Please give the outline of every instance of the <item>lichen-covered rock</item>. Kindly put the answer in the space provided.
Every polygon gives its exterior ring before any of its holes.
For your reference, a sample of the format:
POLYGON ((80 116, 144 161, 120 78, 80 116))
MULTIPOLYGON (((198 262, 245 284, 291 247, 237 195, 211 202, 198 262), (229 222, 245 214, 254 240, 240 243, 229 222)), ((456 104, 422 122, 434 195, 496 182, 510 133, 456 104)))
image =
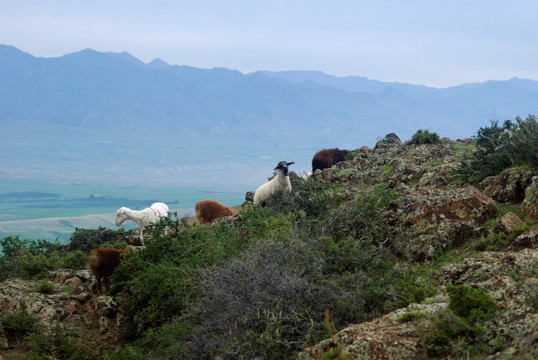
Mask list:
POLYGON ((406 259, 412 261, 429 261, 434 259, 445 250, 454 246, 461 244, 478 233, 477 228, 495 215, 495 202, 472 186, 463 187, 428 188, 410 192, 401 196, 391 204, 391 209, 385 214, 387 222, 397 229, 402 229, 405 233, 410 234, 403 239, 396 239, 394 244, 396 252, 406 259))
POLYGON ((383 138, 379 140, 376 144, 374 148, 374 151, 386 150, 387 149, 401 146, 403 144, 402 143, 399 137, 394 133, 389 133, 383 138))
POLYGON ((538 176, 533 176, 530 182, 525 190, 525 197, 522 204, 523 211, 527 212, 526 213, 526 219, 531 220, 538 220, 538 176))
POLYGON ((525 224, 517 215, 512 212, 508 212, 508 213, 504 215, 501 219, 499 219, 493 228, 494 233, 495 232, 502 232, 507 233, 511 231, 513 229, 518 226, 521 226, 525 224))
POLYGON ((428 189, 404 196, 400 201, 399 211, 409 214, 404 217, 404 221, 408 224, 416 225, 420 223, 435 223, 445 219, 465 221, 471 222, 478 225, 493 217, 495 213, 495 202, 472 186, 438 189, 428 189))
POLYGON ((529 248, 538 248, 538 229, 535 228, 518 236, 512 243, 510 246, 510 250, 519 250, 529 248))
POLYGON ((456 173, 459 168, 459 163, 455 162, 450 163, 442 164, 432 167, 429 171, 423 173, 418 183, 418 187, 443 187, 450 184, 452 181, 452 176, 456 173))
POLYGON ((498 175, 485 178, 478 186, 480 189, 484 189, 484 193, 495 200, 506 203, 520 203, 524 200, 526 188, 532 183, 532 178, 537 175, 538 175, 536 170, 528 170, 506 169, 498 175))
MULTIPOLYGON (((475 258, 468 258, 460 264, 448 265, 441 269, 437 278, 443 284, 464 284, 484 290, 496 301, 499 312, 487 325, 492 338, 500 338, 505 342, 502 350, 487 357, 489 359, 502 359, 515 358, 522 359, 538 357, 538 312, 533 309, 532 302, 538 291, 538 280, 535 276, 538 265, 538 250, 527 249, 519 252, 498 253, 486 252, 475 258), (518 274, 519 278, 514 278, 510 274, 518 274)), ((424 334, 435 330, 433 320, 436 315, 448 308, 449 299, 446 293, 446 287, 442 285, 439 289, 440 293, 421 304, 412 304, 405 308, 397 310, 370 322, 350 326, 342 330, 329 339, 306 349, 298 355, 298 360, 324 360, 327 354, 338 354, 346 355, 351 359, 393 360, 400 359, 427 359, 425 351, 420 345, 424 334)))
MULTIPOLYGON (((69 327, 78 329, 79 336, 77 341, 83 346, 99 355, 112 351, 122 342, 122 329, 126 326, 121 323, 126 320, 117 309, 116 302, 110 297, 93 295, 92 287, 95 283, 88 270, 78 270, 61 269, 51 272, 53 278, 52 282, 56 290, 52 293, 38 293, 39 283, 33 280, 11 279, 0 282, 0 317, 15 312, 23 310, 36 319, 40 325, 47 327, 60 323, 69 327)), ((0 326, 0 339, 3 334, 0 326)))
POLYGON ((413 304, 404 309, 397 310, 373 321, 351 326, 341 331, 331 338, 306 349, 298 355, 298 360, 322 360, 335 357, 327 357, 326 354, 340 351, 343 356, 338 358, 344 359, 346 355, 351 359, 370 359, 374 360, 389 359, 415 359, 420 353, 419 343, 422 338, 421 334, 425 327, 431 327, 428 319, 445 310, 447 306, 446 297, 433 300, 428 304, 413 304), (417 321, 402 322, 398 320, 403 314, 413 312, 423 314, 417 321))

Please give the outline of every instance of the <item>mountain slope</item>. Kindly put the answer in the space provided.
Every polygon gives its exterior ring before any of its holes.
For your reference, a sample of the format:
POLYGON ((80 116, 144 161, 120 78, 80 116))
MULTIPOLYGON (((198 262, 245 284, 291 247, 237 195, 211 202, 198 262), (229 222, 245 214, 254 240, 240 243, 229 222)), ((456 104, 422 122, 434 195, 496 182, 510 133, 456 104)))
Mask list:
POLYGON ((534 81, 515 79, 505 82, 489 82, 444 89, 436 89, 418 85, 381 82, 358 77, 338 78, 318 72, 242 73, 222 68, 200 69, 187 66, 173 66, 157 59, 147 65, 127 53, 102 53, 89 49, 55 58, 36 58, 11 46, 0 45, 0 127, 4 140, 0 147, 3 166, 0 176, 27 176, 34 169, 38 176, 58 178, 70 173, 83 173, 97 181, 128 181, 140 183, 153 180, 149 173, 165 169, 160 181, 189 178, 204 181, 216 175, 230 183, 239 169, 237 163, 250 164, 253 175, 247 174, 243 182, 255 184, 266 178, 276 163, 284 158, 297 163, 297 170, 308 171, 311 157, 319 149, 333 147, 356 149, 364 145, 372 146, 376 139, 393 131, 406 140, 418 129, 427 128, 445 137, 463 138, 472 136, 479 127, 488 125, 490 120, 503 120, 535 113, 538 102, 538 87, 534 81), (180 172, 173 170, 190 163, 213 168, 225 163, 222 171, 180 172), (130 162, 134 157, 142 171, 116 165, 130 162), (102 147, 102 142, 119 144, 112 155, 109 148, 102 147), (21 146, 21 140, 27 135, 35 139, 21 146), (84 162, 79 166, 72 158, 73 153, 84 162), (56 168, 66 169, 62 175, 56 168))

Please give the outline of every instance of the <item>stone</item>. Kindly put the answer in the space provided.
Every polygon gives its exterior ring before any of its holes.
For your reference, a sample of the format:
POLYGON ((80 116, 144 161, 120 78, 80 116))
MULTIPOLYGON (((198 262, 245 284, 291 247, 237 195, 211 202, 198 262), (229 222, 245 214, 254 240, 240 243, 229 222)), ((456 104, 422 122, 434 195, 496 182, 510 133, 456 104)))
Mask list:
POLYGON ((538 176, 532 176, 530 183, 527 187, 525 191, 525 196, 522 205, 523 211, 526 211, 526 220, 538 220, 538 176))
POLYGON ((516 204, 520 203, 524 200, 526 188, 531 184, 533 176, 537 175, 537 170, 519 170, 510 168, 502 171, 499 175, 485 178, 478 186, 481 189, 485 189, 483 193, 497 201, 516 204))
POLYGON ((389 133, 382 139, 377 142, 374 148, 374 150, 382 149, 385 148, 401 146, 403 144, 402 143, 399 137, 394 133, 389 133))
POLYGON ((530 248, 536 248, 538 245, 538 229, 534 229, 524 233, 520 235, 514 240, 510 246, 510 250, 516 251, 518 250, 530 248))
POLYGON ((509 212, 506 214, 500 219, 498 221, 493 228, 494 233, 495 232, 502 232, 507 233, 511 231, 514 227, 525 225, 525 224, 517 215, 512 212, 509 212))

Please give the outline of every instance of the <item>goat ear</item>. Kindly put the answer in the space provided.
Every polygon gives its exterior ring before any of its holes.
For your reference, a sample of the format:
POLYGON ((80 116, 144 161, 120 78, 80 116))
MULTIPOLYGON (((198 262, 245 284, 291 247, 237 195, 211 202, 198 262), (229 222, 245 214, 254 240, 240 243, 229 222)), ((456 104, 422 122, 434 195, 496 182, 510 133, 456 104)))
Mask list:
POLYGON ((296 163, 294 162, 287 162, 287 164, 288 166, 296 163))

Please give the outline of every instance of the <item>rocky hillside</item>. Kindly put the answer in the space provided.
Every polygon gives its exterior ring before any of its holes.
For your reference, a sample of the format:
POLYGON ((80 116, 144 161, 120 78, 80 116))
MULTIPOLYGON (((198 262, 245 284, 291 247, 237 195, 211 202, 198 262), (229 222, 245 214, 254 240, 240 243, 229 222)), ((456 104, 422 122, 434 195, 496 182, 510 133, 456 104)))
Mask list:
MULTIPOLYGON (((394 133, 379 141, 373 150, 360 149, 354 158, 324 171, 325 181, 345 183, 350 196, 369 187, 367 179, 389 182, 398 192, 399 196, 386 211, 385 218, 393 227, 410 234, 409 240, 396 244, 397 252, 408 261, 404 266, 419 263, 432 263, 443 254, 449 254, 448 264, 439 267, 424 277, 424 281, 437 283, 438 294, 423 301, 389 313, 370 322, 353 325, 337 333, 331 338, 300 353, 299 359, 324 359, 323 355, 335 350, 354 359, 375 359, 428 358, 423 342, 425 334, 434 331, 439 314, 447 311, 450 300, 446 290, 447 285, 464 285, 483 290, 496 301, 499 313, 487 326, 489 331, 502 338, 502 345, 488 344, 480 357, 495 359, 519 358, 524 359, 538 358, 538 231, 535 225, 538 215, 538 170, 507 169, 497 176, 487 178, 476 186, 459 184, 452 180, 460 166, 462 154, 473 150, 471 139, 453 141, 443 138, 443 145, 403 145, 394 133), (479 251, 493 246, 486 243, 493 234, 505 234, 506 243, 497 251, 479 251), (517 227, 524 227, 525 221, 531 225, 518 235, 507 236, 517 227)), ((461 357, 468 352, 463 345, 461 357)))
MULTIPOLYGON (((368 236, 363 229, 379 230, 363 223, 374 222, 374 217, 361 219, 364 214, 350 214, 346 207, 382 187, 393 190, 394 196, 377 200, 386 202, 379 223, 386 226, 378 245, 395 255, 395 269, 418 274, 416 281, 419 289, 434 289, 427 297, 416 303, 402 302, 403 307, 381 306, 374 313, 378 316, 356 324, 340 324, 336 329, 326 311, 324 340, 295 353, 298 359, 395 359, 458 358, 523 359, 538 358, 538 226, 538 169, 512 168, 485 179, 475 186, 456 181, 462 158, 475 151, 474 141, 442 139, 439 144, 420 144, 402 143, 396 134, 389 134, 372 149, 364 147, 353 151, 348 160, 315 175, 314 181, 338 188, 342 203, 326 217, 332 217, 331 230, 334 234, 346 230, 346 237, 359 242, 368 236)), ((113 296, 96 296, 94 288, 95 282, 88 270, 54 269, 49 274, 54 287, 50 292, 39 291, 40 280, 11 278, 0 283, 0 311, 3 323, 0 329, 0 358, 10 359, 29 350, 25 338, 7 330, 6 315, 24 310, 44 325, 59 324, 79 329, 77 342, 96 358, 102 358, 133 341, 122 336, 133 320, 129 313, 134 301, 121 291, 113 296)), ((240 214, 226 222, 241 229, 241 236, 253 237, 260 228, 247 228, 249 219, 240 214)), ((196 348, 200 353, 192 358, 210 358, 200 350, 208 344, 198 344, 196 348)), ((281 318, 275 333, 289 331, 281 318)), ((294 188, 300 188, 305 179, 293 178, 294 188)), ((206 274, 203 292, 207 292, 211 277, 206 274)), ((147 349, 143 358, 157 358, 147 349)), ((235 358, 206 351, 214 357, 235 358)), ((202 302, 209 309, 215 299, 202 302)), ((404 294, 395 293, 390 298, 404 298, 404 294)), ((243 212, 249 211, 250 205, 244 203, 243 212)), ((238 353, 236 358, 248 358, 246 354, 238 353)), ((207 310, 197 312, 201 319, 207 310)), ((161 345, 154 343, 154 352, 161 345)), ((219 296, 226 297, 221 288, 219 296)), ((332 237, 325 233, 318 237, 332 237)), ((371 251, 373 258, 379 253, 371 251)), ((351 272, 346 268, 341 273, 351 272)), ((325 300, 318 296, 319 303, 325 300)))

